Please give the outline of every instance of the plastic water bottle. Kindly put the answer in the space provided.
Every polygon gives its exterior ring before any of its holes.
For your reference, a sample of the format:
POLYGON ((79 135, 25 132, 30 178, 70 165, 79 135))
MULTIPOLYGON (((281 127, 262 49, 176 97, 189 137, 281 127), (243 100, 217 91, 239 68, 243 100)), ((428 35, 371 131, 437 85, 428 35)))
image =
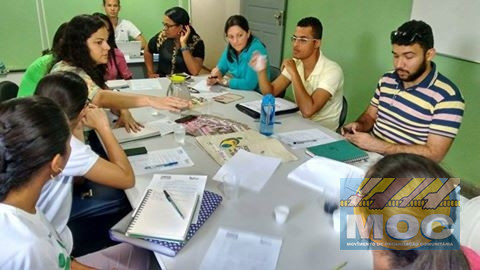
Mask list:
POLYGON ((261 107, 260 122, 260 133, 264 135, 269 136, 273 134, 274 120, 275 122, 274 116, 275 118, 275 98, 270 94, 266 94, 262 99, 261 107))

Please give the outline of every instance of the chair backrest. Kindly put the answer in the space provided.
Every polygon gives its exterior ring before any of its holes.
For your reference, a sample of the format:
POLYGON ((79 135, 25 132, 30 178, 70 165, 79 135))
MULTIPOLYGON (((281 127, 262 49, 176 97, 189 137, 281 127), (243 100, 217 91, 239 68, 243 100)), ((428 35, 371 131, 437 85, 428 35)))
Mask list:
MULTIPOLYGON (((270 78, 270 82, 272 82, 281 74, 281 70, 280 69, 276 67, 271 65, 270 67, 269 65, 270 78)), ((279 97, 283 98, 285 95, 286 90, 280 93, 280 94, 276 96, 279 97)))
POLYGON ((339 119, 339 128, 342 127, 345 122, 347 116, 348 110, 348 103, 344 95, 343 97, 342 108, 341 113, 339 119))
POLYGON ((14 83, 10 81, 3 81, 1 82, 0 83, 0 102, 8 100, 17 97, 17 95, 19 87, 14 83))

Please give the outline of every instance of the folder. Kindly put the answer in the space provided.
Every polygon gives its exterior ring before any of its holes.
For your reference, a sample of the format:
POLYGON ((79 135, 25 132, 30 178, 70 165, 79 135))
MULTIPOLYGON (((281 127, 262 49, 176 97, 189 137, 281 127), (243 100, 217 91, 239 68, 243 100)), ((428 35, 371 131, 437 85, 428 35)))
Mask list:
POLYGON ((315 146, 307 148, 306 153, 312 157, 319 156, 328 158, 339 161, 344 162, 350 163, 368 159, 368 154, 354 145, 349 142, 345 140, 340 140, 333 142, 329 143, 315 146))
MULTIPOLYGON (((253 118, 257 119, 260 118, 261 106, 262 99, 258 100, 235 104, 235 106, 238 110, 248 115, 253 118)), ((275 100, 275 115, 279 115, 293 113, 298 111, 299 109, 296 103, 277 97, 275 100)))
POLYGON ((223 198, 219 195, 205 190, 201 206, 199 217, 197 223, 191 224, 185 240, 184 242, 160 241, 160 240, 144 238, 135 238, 126 236, 126 231, 132 219, 132 212, 127 215, 110 229, 110 237, 113 241, 124 242, 172 257, 176 255, 188 242, 202 226, 213 213, 220 204, 223 198))

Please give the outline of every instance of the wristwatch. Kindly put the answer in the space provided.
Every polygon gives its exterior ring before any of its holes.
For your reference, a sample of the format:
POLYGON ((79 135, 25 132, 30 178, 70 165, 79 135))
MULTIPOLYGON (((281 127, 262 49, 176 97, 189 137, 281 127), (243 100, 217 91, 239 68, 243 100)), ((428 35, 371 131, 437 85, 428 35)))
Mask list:
POLYGON ((180 50, 181 52, 185 51, 189 51, 191 49, 187 46, 183 47, 181 47, 180 50))

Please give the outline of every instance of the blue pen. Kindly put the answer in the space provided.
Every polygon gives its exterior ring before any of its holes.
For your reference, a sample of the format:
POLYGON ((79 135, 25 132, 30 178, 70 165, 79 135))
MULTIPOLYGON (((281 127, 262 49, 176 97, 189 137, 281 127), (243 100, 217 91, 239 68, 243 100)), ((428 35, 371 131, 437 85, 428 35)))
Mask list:
POLYGON ((176 165, 179 163, 176 161, 174 162, 166 163, 162 164, 158 164, 144 167, 144 169, 150 169, 162 167, 167 167, 176 165))

